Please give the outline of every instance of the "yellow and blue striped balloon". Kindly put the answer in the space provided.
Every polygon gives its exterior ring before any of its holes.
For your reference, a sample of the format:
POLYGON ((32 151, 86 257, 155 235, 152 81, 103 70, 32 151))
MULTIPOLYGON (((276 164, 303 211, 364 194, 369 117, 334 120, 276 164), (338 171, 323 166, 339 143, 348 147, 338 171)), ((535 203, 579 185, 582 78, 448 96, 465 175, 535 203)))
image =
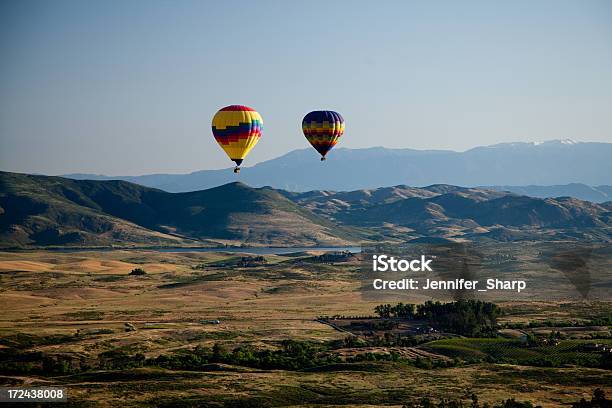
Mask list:
MULTIPOLYGON (((232 161, 233 161, 239 166, 250 151, 257 143, 261 136, 263 128, 263 121, 261 115, 256 111, 249 107, 241 105, 230 105, 219 110, 212 119, 212 131, 216 140, 232 161)), ((235 172, 238 172, 239 167, 236 167, 235 172)))

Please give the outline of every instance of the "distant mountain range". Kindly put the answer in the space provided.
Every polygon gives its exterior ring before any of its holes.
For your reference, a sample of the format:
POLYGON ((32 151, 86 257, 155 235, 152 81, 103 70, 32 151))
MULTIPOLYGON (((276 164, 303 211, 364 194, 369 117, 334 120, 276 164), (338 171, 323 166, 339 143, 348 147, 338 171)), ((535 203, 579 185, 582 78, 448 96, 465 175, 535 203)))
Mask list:
POLYGON ((579 183, 571 183, 563 185, 541 186, 532 185, 526 186, 483 186, 483 188, 491 189, 501 191, 506 191, 521 195, 525 195, 533 197, 543 198, 560 197, 570 197, 577 198, 581 200, 589 201, 597 203, 612 201, 612 186, 606 185, 602 185, 593 187, 579 183))
POLYGON ((255 188, 236 182, 205 190, 183 193, 171 193, 122 181, 90 181, 0 172, 0 247, 49 246, 110 246, 187 246, 249 245, 290 246, 342 245, 364 241, 409 241, 426 239, 515 241, 520 240, 588 240, 609 242, 612 238, 612 202, 597 204, 572 198, 543 199, 486 189, 439 185, 417 188, 403 185, 345 192, 322 190, 304 192, 290 192, 269 187, 255 188))
POLYGON ((612 181, 612 143, 575 142, 570 140, 557 140, 539 143, 508 143, 476 148, 463 152, 440 150, 389 149, 380 147, 361 149, 338 148, 333 150, 326 162, 320 162, 314 149, 296 150, 277 158, 244 168, 241 174, 236 175, 230 170, 205 170, 187 174, 158 174, 114 177, 86 174, 70 174, 64 176, 75 179, 109 180, 118 179, 172 192, 194 191, 213 187, 236 181, 240 181, 255 187, 270 186, 274 188, 292 191, 327 190, 346 191, 398 185, 425 186, 435 184, 445 184, 467 186, 489 186, 538 197, 567 196, 599 202, 609 201, 612 181))

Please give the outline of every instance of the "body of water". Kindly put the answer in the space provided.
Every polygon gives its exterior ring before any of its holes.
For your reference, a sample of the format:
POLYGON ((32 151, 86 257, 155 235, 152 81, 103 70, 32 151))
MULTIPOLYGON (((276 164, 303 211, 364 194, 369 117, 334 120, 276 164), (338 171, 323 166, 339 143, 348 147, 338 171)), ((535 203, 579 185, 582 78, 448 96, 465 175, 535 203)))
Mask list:
POLYGON ((42 249, 45 250, 59 252, 105 252, 118 250, 137 251, 145 251, 166 252, 170 253, 175 252, 217 252, 240 253, 259 255, 278 255, 309 251, 322 251, 326 252, 339 251, 348 251, 354 253, 361 253, 361 247, 357 246, 350 246, 346 247, 264 247, 242 248, 235 247, 219 248, 196 248, 174 247, 152 248, 56 248, 42 249))

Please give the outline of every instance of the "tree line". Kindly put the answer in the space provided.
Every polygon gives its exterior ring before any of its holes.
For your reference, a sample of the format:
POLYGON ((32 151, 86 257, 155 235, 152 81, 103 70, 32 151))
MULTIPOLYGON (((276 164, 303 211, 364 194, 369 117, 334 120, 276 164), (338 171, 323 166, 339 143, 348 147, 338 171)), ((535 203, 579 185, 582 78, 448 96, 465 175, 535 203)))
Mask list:
POLYGON ((399 303, 395 305, 387 304, 378 305, 373 309, 380 318, 393 318, 413 320, 424 320, 444 331, 471 337, 488 337, 495 334, 497 325, 497 318, 502 312, 500 308, 493 303, 477 300, 461 300, 453 302, 445 303, 429 301, 419 305, 399 303))

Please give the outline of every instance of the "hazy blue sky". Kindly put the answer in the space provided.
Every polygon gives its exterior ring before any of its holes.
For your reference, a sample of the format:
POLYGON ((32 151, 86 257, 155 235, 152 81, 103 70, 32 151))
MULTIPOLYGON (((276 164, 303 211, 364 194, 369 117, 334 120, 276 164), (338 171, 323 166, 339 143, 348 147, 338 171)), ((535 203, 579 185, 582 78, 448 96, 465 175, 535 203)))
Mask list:
POLYGON ((346 134, 339 146, 354 148, 376 146, 464 150, 474 146, 509 141, 534 141, 563 138, 612 142, 612 1, 362 1, 82 1, 2 1, 0 5, 0 169, 44 173, 90 172, 114 175, 188 171, 232 166, 211 135, 210 120, 218 108, 235 103, 253 106, 264 118, 264 136, 244 163, 250 165, 308 145, 301 132, 301 117, 311 110, 323 108, 340 111, 346 119, 346 134))

